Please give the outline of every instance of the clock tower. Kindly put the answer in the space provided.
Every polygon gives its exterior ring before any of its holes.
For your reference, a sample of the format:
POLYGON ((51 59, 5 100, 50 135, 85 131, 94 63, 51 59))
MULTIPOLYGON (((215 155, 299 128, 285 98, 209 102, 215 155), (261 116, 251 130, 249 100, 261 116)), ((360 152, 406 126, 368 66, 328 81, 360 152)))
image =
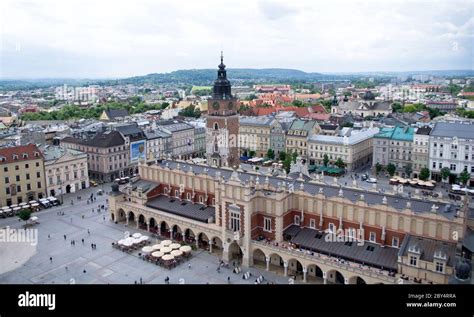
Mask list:
POLYGON ((208 112, 206 128, 206 151, 207 163, 212 166, 224 166, 233 167, 239 165, 238 139, 239 125, 239 119, 237 109, 239 103, 238 99, 232 96, 230 83, 227 78, 225 66, 223 62, 223 56, 221 51, 221 62, 218 66, 217 79, 214 81, 212 97, 208 99, 208 112))

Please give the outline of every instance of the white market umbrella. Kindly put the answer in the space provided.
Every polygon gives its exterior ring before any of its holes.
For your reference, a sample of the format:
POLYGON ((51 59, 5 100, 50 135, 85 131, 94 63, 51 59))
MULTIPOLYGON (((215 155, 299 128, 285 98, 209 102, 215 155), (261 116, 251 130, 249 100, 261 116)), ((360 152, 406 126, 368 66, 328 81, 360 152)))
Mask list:
POLYGON ((146 246, 142 248, 142 252, 147 253, 153 252, 155 250, 150 246, 146 246))
POLYGON ((148 238, 150 237, 146 236, 143 235, 139 237, 138 240, 142 241, 146 241, 150 239, 148 238))
POLYGON ((165 240, 161 242, 161 245, 164 246, 168 246, 172 244, 173 242, 170 240, 165 240))
POLYGON ((162 246, 161 244, 156 244, 150 247, 154 250, 159 250, 163 247, 162 246))
POLYGON ((16 204, 14 204, 9 207, 13 208, 18 207, 18 205, 16 204))
POLYGON ((156 251, 151 254, 153 257, 159 258, 164 256, 164 254, 162 252, 156 251))
POLYGON ((186 245, 185 246, 181 246, 179 250, 185 253, 191 252, 192 248, 190 246, 186 245))
POLYGON ((170 248, 174 250, 177 249, 178 249, 182 246, 178 243, 174 243, 168 246, 170 247, 170 248))
POLYGON ((127 240, 123 242, 122 245, 129 247, 132 246, 133 243, 131 241, 127 241, 127 240))
POLYGON ((23 202, 18 205, 20 206, 24 206, 28 204, 25 202, 23 202))
POLYGON ((20 207, 23 209, 26 209, 30 207, 30 205, 26 204, 28 205, 24 205, 20 207))
POLYGON ((21 207, 17 207, 13 208, 13 211, 17 211, 21 209, 21 207))
POLYGON ((118 244, 123 245, 126 240, 124 239, 122 239, 118 241, 118 244))
POLYGON ((11 208, 8 206, 6 206, 1 208, 4 210, 8 210, 11 208))
POLYGON ((165 261, 169 261, 174 259, 174 256, 170 254, 166 254, 162 256, 162 259, 165 261))
POLYGON ((37 203, 32 203, 31 206, 33 207, 37 207, 40 205, 37 203))
POLYGON ((139 238, 143 235, 140 233, 135 233, 131 236, 134 238, 139 238))
POLYGON ((36 200, 32 200, 28 202, 31 204, 33 204, 38 202, 36 200))
POLYGON ((179 250, 173 250, 170 254, 174 256, 174 257, 178 257, 183 255, 183 252, 179 250))
POLYGON ((159 250, 162 252, 166 254, 166 253, 170 253, 172 250, 171 248, 167 247, 163 247, 159 250))

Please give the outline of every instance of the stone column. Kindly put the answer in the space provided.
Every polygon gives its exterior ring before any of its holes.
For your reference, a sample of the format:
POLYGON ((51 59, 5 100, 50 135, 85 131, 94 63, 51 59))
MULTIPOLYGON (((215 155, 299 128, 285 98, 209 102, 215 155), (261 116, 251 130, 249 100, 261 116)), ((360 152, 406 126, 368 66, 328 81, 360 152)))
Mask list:
POLYGON ((196 247, 199 248, 199 240, 197 236, 196 239, 196 247))
POLYGON ((285 277, 288 276, 288 262, 286 261, 284 261, 284 275, 285 277))
POLYGON ((157 234, 160 235, 161 235, 161 225, 158 225, 158 227, 157 234))
POLYGON ((266 271, 269 271, 270 261, 270 257, 266 256, 265 258, 266 262, 266 271))
POLYGON ((129 218, 130 217, 126 216, 126 224, 128 227, 129 223, 129 218))
POLYGON ((212 253, 213 249, 213 245, 211 239, 209 242, 209 252, 212 253))
POLYGON ((349 284, 349 279, 345 278, 344 280, 344 284, 349 284))
POLYGON ((327 273, 325 272, 323 272, 323 280, 324 284, 327 284, 327 273))
POLYGON ((139 226, 139 222, 137 218, 136 223, 136 227, 138 230, 139 226))
POLYGON ((307 282, 307 268, 305 265, 303 268, 303 282, 307 282))
POLYGON ((147 226, 147 231, 150 232, 150 224, 148 221, 147 226))

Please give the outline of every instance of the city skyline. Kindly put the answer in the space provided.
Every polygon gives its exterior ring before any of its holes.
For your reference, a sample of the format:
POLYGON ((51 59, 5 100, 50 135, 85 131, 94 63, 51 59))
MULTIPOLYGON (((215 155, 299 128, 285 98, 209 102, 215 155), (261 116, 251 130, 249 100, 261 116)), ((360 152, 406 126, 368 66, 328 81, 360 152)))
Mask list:
POLYGON ((198 4, 139 1, 137 5, 126 1, 92 3, 72 1, 65 3, 52 0, 39 2, 31 1, 2 2, 2 14, 0 58, 0 78, 118 78, 168 72, 181 69, 215 69, 216 60, 208 56, 217 56, 222 48, 229 68, 283 68, 325 73, 381 72, 472 69, 473 7, 470 1, 437 1, 436 5, 422 1, 392 1, 388 3, 378 3, 374 1, 339 1, 317 5, 307 1, 298 1, 293 5, 282 2, 268 1, 248 2, 244 7, 236 2, 205 1, 198 4))

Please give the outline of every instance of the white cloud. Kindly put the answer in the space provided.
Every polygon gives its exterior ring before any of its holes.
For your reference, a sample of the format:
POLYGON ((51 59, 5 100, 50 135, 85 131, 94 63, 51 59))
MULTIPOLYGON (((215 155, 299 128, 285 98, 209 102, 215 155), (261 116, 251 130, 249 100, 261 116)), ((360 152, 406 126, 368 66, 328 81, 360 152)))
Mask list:
POLYGON ((374 1, 288 1, 262 0, 257 2, 232 0, 166 1, 138 0, 134 1, 80 0, 63 1, 57 0, 19 1, 3 0, 1 10, 0 77, 121 77, 188 68, 216 68, 221 47, 225 50, 226 64, 230 67, 249 67, 258 68, 271 67, 292 68, 320 72, 472 68, 473 30, 474 22, 472 1, 374 1))

